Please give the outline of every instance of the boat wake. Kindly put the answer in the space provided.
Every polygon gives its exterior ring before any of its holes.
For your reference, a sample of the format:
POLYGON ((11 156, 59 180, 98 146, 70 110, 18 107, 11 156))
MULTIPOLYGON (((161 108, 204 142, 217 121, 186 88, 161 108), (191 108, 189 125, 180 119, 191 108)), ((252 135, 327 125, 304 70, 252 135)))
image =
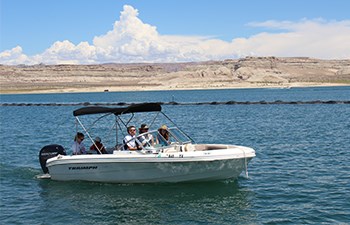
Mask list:
POLYGON ((51 179, 51 178, 50 174, 46 174, 48 173, 44 174, 40 174, 35 176, 35 178, 40 179, 51 179))

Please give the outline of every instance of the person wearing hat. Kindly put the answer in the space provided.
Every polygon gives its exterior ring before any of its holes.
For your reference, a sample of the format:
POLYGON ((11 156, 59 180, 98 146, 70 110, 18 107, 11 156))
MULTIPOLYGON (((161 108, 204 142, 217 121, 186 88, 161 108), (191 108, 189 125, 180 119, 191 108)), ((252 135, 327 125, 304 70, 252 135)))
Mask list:
POLYGON ((147 124, 141 124, 140 128, 139 129, 139 134, 138 139, 144 148, 145 147, 149 147, 154 145, 154 139, 152 134, 148 133, 149 127, 148 128, 147 124), (143 135, 140 135, 144 133, 147 133, 143 135))
POLYGON ((101 138, 99 137, 95 137, 94 142, 95 143, 90 146, 90 150, 96 151, 99 155, 101 151, 102 154, 107 154, 107 152, 104 146, 101 142, 101 138))
POLYGON ((160 145, 165 146, 169 145, 169 133, 168 129, 166 125, 162 125, 158 130, 157 140, 157 144, 162 144, 160 145))

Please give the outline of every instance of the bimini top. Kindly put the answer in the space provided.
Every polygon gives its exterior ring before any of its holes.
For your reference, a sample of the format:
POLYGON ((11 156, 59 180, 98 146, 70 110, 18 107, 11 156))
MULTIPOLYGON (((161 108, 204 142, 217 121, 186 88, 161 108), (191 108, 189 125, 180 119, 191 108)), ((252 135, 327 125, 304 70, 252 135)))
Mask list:
POLYGON ((116 115, 126 114, 129 113, 144 112, 148 112, 161 111, 161 105, 158 103, 145 103, 141 104, 133 104, 127 107, 110 108, 108 107, 84 107, 73 111, 73 115, 75 116, 79 116, 91 114, 112 113, 116 115))

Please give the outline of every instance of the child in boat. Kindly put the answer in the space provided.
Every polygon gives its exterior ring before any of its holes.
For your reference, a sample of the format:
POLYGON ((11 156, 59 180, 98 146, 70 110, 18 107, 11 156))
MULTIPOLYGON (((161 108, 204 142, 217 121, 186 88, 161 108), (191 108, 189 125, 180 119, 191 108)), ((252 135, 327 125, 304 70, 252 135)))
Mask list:
POLYGON ((95 143, 90 146, 90 150, 96 151, 99 155, 101 151, 102 154, 107 154, 106 150, 104 146, 101 141, 101 138, 99 137, 95 137, 94 142, 95 143))

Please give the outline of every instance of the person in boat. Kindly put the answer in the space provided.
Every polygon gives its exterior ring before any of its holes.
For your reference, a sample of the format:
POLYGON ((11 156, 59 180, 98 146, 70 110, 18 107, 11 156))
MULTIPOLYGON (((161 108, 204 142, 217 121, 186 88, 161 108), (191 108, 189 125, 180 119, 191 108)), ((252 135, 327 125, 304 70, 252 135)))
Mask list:
POLYGON ((156 138, 157 145, 158 144, 162 144, 160 145, 165 146, 169 145, 169 133, 168 129, 166 125, 162 125, 158 130, 157 140, 156 138))
POLYGON ((99 137, 95 137, 94 142, 95 143, 90 146, 90 150, 95 151, 96 151, 99 155, 101 151, 102 154, 107 154, 107 152, 104 146, 101 141, 101 138, 99 137))
POLYGON ((75 135, 73 146, 72 145, 73 155, 75 155, 86 154, 86 150, 84 145, 83 142, 84 138, 84 134, 80 132, 77 132, 76 137, 75 135))
POLYGON ((124 150, 138 150, 143 149, 140 146, 136 137, 136 127, 134 126, 130 126, 126 128, 128 133, 123 140, 124 148, 124 150))
POLYGON ((140 128, 139 129, 139 135, 138 139, 144 148, 145 147, 149 147, 154 145, 154 138, 152 134, 148 133, 147 133, 149 129, 150 128, 146 125, 148 124, 141 124, 140 128), (146 133, 148 134, 140 135, 144 133, 146 133))

